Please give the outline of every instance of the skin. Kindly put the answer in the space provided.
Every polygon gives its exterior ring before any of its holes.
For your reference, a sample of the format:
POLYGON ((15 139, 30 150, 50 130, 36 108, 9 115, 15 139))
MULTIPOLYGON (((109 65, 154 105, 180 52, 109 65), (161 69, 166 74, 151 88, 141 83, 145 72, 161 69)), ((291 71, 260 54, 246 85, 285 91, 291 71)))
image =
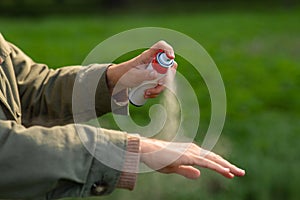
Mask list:
MULTIPOLYGON (((157 78, 157 72, 154 70, 150 71, 145 69, 157 52, 158 50, 162 49, 166 53, 169 58, 174 59, 175 55, 173 49, 170 45, 163 41, 159 41, 150 48, 131 60, 118 64, 112 65, 108 68, 107 72, 108 86, 112 93, 115 93, 123 89, 134 87, 140 85, 144 81, 149 80, 153 80, 157 78)), ((155 88, 151 88, 145 91, 145 98, 154 98, 158 96, 165 88, 163 85, 164 81, 162 79, 155 88)), ((174 63, 173 70, 175 72, 177 67, 177 63, 174 63)))
POLYGON ((158 171, 162 173, 175 173, 183 176, 190 179, 196 179, 200 177, 200 170, 195 167, 200 167, 207 168, 213 170, 227 178, 232 178, 236 176, 245 176, 245 171, 237 167, 229 162, 218 155, 212 152, 205 150, 193 143, 172 143, 164 141, 151 139, 141 139, 141 161, 151 168, 158 171))
MULTIPOLYGON (((141 138, 140 143, 140 160, 152 169, 162 173, 173 173, 178 174, 190 179, 196 179, 200 177, 200 171, 197 167, 201 167, 210 169, 228 178, 232 178, 236 176, 245 176, 245 171, 237 167, 215 153, 205 150, 193 143, 172 143, 164 141, 146 138, 141 138)), ((135 87, 147 80, 153 80, 157 78, 157 71, 150 71, 145 69, 158 50, 163 50, 169 58, 174 59, 175 57, 174 51, 172 47, 164 41, 159 41, 147 50, 131 60, 119 64, 111 65, 107 70, 107 74, 108 86, 112 94, 127 88, 135 87)), ((144 96, 146 98, 155 98, 165 89, 164 84, 164 80, 159 80, 156 87, 146 90, 144 96)), ((177 68, 177 63, 174 63, 173 71, 174 76, 177 68)))

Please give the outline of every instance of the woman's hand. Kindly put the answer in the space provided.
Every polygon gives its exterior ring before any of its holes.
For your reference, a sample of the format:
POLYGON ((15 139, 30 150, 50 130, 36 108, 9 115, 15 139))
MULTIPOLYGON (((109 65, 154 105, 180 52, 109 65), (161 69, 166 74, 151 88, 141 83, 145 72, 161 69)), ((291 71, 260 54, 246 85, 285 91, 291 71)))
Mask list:
POLYGON ((235 176, 245 176, 245 171, 237 167, 229 162, 218 155, 214 153, 203 149, 193 143, 177 143, 167 142, 159 140, 149 139, 141 139, 141 162, 145 163, 149 167, 154 170, 158 171, 162 173, 175 173, 183 176, 190 179, 197 179, 200 175, 200 170, 195 166, 207 168, 215 171, 219 173, 228 178, 232 178, 235 176))
MULTIPOLYGON (((112 65, 108 68, 107 73, 108 86, 111 92, 116 92, 126 88, 131 88, 137 86, 143 82, 149 80, 153 80, 157 78, 157 72, 154 70, 147 70, 145 69, 159 50, 163 50, 169 58, 174 59, 175 57, 174 51, 172 47, 164 41, 159 41, 150 48, 131 60, 118 64, 112 65)), ((145 98, 154 98, 164 90, 163 81, 162 79, 161 82, 158 82, 157 86, 149 89, 145 91, 145 98)), ((174 75, 177 67, 177 63, 174 63, 173 70, 174 75)))

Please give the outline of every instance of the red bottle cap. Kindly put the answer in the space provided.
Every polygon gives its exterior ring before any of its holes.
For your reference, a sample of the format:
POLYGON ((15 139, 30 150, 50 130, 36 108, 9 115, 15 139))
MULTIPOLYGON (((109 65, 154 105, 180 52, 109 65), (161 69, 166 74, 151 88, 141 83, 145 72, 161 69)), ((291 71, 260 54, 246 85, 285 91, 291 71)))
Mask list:
POLYGON ((168 69, 172 67, 174 63, 174 59, 170 59, 163 51, 164 50, 160 50, 155 56, 152 61, 152 65, 153 69, 155 69, 158 73, 163 74, 167 73, 168 69))

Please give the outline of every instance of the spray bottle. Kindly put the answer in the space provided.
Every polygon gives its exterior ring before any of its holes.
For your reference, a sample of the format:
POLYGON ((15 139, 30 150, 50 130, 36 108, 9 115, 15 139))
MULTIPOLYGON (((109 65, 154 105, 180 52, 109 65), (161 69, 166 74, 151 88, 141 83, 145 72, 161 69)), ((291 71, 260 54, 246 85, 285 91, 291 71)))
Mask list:
POLYGON ((148 70, 155 70, 158 74, 158 75, 157 79, 149 81, 145 81, 140 84, 139 86, 132 88, 131 89, 129 93, 129 99, 131 103, 132 104, 136 106, 141 106, 145 104, 147 100, 147 99, 144 98, 145 89, 146 90, 150 88, 154 88, 157 84, 158 80, 162 78, 167 75, 168 70, 172 67, 174 63, 174 59, 169 58, 162 50, 159 50, 150 63, 146 68, 148 70))

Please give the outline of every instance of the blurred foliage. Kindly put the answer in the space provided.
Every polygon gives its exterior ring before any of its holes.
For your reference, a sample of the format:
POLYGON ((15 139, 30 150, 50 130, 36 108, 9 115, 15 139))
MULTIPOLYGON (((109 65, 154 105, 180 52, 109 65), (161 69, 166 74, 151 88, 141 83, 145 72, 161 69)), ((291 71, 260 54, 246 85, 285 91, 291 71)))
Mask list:
MULTIPOLYGON (((274 11, 248 11, 242 10, 183 14, 177 13, 171 13, 156 15, 140 15, 136 14, 126 15, 84 16, 60 17, 54 16, 43 18, 0 18, 0 30, 7 39, 15 43, 31 56, 36 61, 46 63, 51 67, 55 68, 66 65, 80 64, 88 53, 99 43, 108 37, 128 29, 143 26, 154 26, 170 28, 184 33, 196 40, 208 51, 218 66, 226 87, 228 105, 226 123, 222 134, 214 150, 238 165, 246 169, 247 173, 245 177, 228 180, 203 168, 200 180, 192 181, 173 175, 164 175, 156 173, 140 174, 135 191, 117 190, 111 195, 102 199, 192 199, 269 200, 267 199, 279 200, 283 199, 296 200, 300 198, 299 192, 300 176, 299 168, 300 164, 299 152, 300 130, 300 95, 299 91, 300 81, 300 28, 299 24, 300 10, 296 9, 287 11, 278 9, 274 11)), ((196 142, 201 145, 201 134, 205 133, 209 122, 210 114, 210 99, 206 88, 200 76, 193 72, 188 62, 178 56, 176 59, 179 64, 178 71, 187 77, 198 95, 201 109, 201 124, 196 142)), ((140 120, 148 121, 148 106, 137 109, 131 107, 132 115, 139 115, 140 120)), ((103 126, 114 128, 109 114, 100 119, 103 126)))
POLYGON ((42 0, 0 0, 0 7, 1 11, 0 16, 8 15, 9 16, 42 16, 61 13, 60 14, 105 13, 146 13, 177 12, 188 12, 201 9, 203 11, 214 9, 221 9, 228 8, 226 9, 247 8, 265 9, 267 8, 271 9, 276 8, 287 8, 289 9, 299 5, 299 2, 295 0, 266 0, 262 1, 258 0, 252 0, 250 5, 248 1, 232 0, 228 0, 224 1, 220 0, 163 0, 165 1, 157 0, 148 1, 146 0, 138 0, 140 1, 132 0, 42 0))

